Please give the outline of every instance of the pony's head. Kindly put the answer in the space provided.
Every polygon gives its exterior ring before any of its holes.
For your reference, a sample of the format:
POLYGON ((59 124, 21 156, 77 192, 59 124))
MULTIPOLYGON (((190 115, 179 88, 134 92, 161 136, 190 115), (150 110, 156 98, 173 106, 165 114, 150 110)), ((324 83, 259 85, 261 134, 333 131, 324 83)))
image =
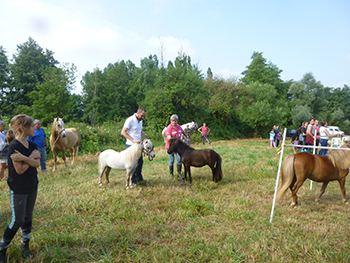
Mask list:
POLYGON ((150 161, 154 160, 153 159, 156 155, 153 150, 154 149, 153 142, 152 144, 151 140, 147 139, 142 142, 142 149, 143 153, 147 154, 149 158, 150 161))
POLYGON ((167 149, 167 153, 170 154, 174 153, 173 152, 177 153, 178 151, 178 147, 180 143, 184 144, 181 140, 176 137, 169 139, 169 148, 167 149))
POLYGON ((55 117, 53 124, 54 128, 58 133, 59 136, 60 134, 63 138, 66 137, 66 131, 65 131, 63 119, 62 119, 58 117, 56 119, 55 117))
POLYGON ((198 130, 198 126, 196 122, 192 121, 189 127, 190 130, 194 130, 192 129, 197 130, 198 130))

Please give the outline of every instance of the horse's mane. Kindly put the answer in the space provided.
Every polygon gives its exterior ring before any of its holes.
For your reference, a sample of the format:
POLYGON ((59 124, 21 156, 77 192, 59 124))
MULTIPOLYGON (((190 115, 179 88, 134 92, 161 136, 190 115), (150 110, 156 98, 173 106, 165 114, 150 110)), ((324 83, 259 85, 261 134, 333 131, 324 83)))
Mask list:
POLYGON ((140 158, 141 155, 142 145, 137 143, 134 143, 134 144, 125 150, 125 161, 132 162, 140 158))
MULTIPOLYGON (((336 150, 334 151, 328 155, 327 155, 330 160, 334 166, 338 167, 340 169, 345 169, 349 168, 350 164, 350 150, 336 150)), ((343 148, 350 148, 350 142, 346 142, 340 147, 343 148)))
POLYGON ((178 138, 176 137, 172 139, 176 139, 178 142, 178 148, 181 147, 185 149, 190 149, 195 150, 194 148, 188 145, 184 142, 178 138))

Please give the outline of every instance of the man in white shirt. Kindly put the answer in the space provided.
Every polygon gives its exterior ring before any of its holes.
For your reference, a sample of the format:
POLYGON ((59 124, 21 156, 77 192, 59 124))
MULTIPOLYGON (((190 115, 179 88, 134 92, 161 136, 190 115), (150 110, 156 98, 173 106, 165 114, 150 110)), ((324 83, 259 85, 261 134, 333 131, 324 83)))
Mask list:
MULTIPOLYGON (((132 144, 137 143, 141 143, 141 139, 145 140, 146 139, 147 139, 142 130, 143 126, 143 120, 146 116, 146 111, 144 108, 140 107, 135 114, 134 114, 128 118, 125 122, 122 130, 121 133, 126 139, 126 148, 130 147, 132 144)), ((142 153, 133 176, 132 177, 132 183, 135 184, 144 180, 142 176, 143 157, 142 153)))

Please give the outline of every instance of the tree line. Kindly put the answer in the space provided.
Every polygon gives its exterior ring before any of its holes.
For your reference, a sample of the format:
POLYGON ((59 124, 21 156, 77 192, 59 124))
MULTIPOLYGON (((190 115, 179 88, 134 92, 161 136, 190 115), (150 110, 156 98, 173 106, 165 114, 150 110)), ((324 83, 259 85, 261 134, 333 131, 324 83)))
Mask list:
POLYGON ((179 115, 180 123, 195 121, 199 124, 206 122, 217 138, 225 139, 258 136, 267 137, 269 131, 275 123, 282 127, 297 128, 304 121, 312 117, 320 120, 325 119, 332 125, 336 125, 346 132, 350 134, 350 88, 346 84, 342 87, 325 87, 315 79, 312 73, 306 73, 301 80, 293 80, 283 81, 280 76, 282 70, 264 58, 262 52, 253 52, 250 63, 242 73, 242 78, 223 78, 215 75, 209 67, 205 73, 191 62, 191 57, 180 51, 174 61, 169 61, 165 66, 155 54, 141 59, 139 68, 131 61, 122 60, 108 64, 104 69, 96 68, 84 74, 81 81, 82 94, 72 94, 76 79, 76 67, 69 63, 61 63, 55 59, 53 51, 41 48, 35 40, 29 37, 25 43, 17 45, 17 51, 10 60, 4 47, 0 45, 0 116, 8 119, 19 113, 24 113, 41 120, 44 125, 52 122, 54 117, 63 116, 69 121, 88 123, 93 126, 112 121, 122 121, 133 113, 141 106, 147 109, 146 125, 160 132, 169 122, 169 116, 175 113, 179 115))

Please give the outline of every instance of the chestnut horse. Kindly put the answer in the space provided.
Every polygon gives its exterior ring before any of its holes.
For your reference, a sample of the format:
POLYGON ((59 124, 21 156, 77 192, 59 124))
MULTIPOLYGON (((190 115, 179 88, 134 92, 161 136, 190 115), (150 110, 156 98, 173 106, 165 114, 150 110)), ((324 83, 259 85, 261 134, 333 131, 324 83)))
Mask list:
MULTIPOLYGON (((281 172, 281 184, 277 192, 276 199, 279 200, 286 192, 289 187, 292 193, 292 201, 291 206, 297 206, 297 192, 305 180, 309 179, 316 182, 323 182, 323 184, 319 195, 315 201, 318 202, 330 181, 338 180, 342 193, 342 198, 344 203, 347 203, 345 185, 345 180, 349 171, 350 161, 350 150, 335 150, 335 151, 325 156, 320 156, 305 152, 297 153, 292 155, 288 155, 284 161, 281 172)), ((342 148, 350 148, 350 143, 348 142, 342 145, 342 148)))
POLYGON ((77 129, 73 128, 69 128, 65 129, 63 120, 58 117, 54 119, 52 128, 52 132, 50 138, 50 143, 53 154, 54 160, 54 166, 53 171, 57 170, 56 169, 57 155, 58 152, 62 152, 62 158, 66 166, 66 159, 65 152, 67 148, 72 158, 72 164, 74 164, 74 160, 76 160, 78 155, 79 146, 81 139, 80 133, 77 129))
POLYGON ((207 165, 211 168, 213 176, 213 182, 219 182, 222 178, 222 171, 221 166, 222 160, 219 154, 214 151, 215 150, 210 149, 196 150, 188 145, 180 139, 176 138, 171 138, 169 141, 169 148, 167 151, 168 155, 174 152, 179 154, 181 158, 182 163, 184 164, 185 170, 185 180, 187 180, 187 172, 189 176, 189 182, 192 183, 192 179, 191 175, 190 166, 201 167, 207 165))

